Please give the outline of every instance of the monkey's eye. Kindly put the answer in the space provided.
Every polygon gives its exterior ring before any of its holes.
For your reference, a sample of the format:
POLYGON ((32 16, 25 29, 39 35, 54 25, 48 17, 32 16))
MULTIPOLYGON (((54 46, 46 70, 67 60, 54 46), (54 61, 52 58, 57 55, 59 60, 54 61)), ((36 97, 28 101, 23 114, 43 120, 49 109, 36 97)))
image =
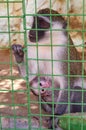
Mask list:
POLYGON ((42 89, 42 93, 43 92, 46 90, 42 89))
POLYGON ((42 83, 39 83, 40 86, 42 86, 42 83))
MULTIPOLYGON (((38 27, 42 29, 48 29, 50 27, 50 23, 46 22, 43 18, 38 17, 38 27)), ((45 18, 46 18, 46 17, 45 16, 45 18)))

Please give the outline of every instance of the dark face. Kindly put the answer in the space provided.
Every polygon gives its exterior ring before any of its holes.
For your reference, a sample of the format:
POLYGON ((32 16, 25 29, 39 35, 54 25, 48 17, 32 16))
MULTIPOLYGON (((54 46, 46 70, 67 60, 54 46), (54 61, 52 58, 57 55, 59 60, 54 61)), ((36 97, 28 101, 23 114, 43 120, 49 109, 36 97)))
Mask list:
POLYGON ((32 27, 29 33, 29 38, 31 42, 36 42, 43 38, 45 34, 45 31, 47 31, 47 30, 50 26, 51 25, 42 18, 40 17, 34 17, 34 18, 33 22, 32 27), (43 30, 44 28, 45 30, 43 30))
POLYGON ((35 16, 33 19, 33 21, 31 29, 29 32, 29 40, 32 42, 37 42, 42 39, 44 38, 46 31, 51 31, 49 29, 51 25, 53 29, 53 24, 52 23, 53 21, 54 23, 54 24, 58 22, 57 21, 61 23, 62 25, 62 27, 60 28, 54 28, 57 29, 63 29, 64 28, 65 29, 67 25, 66 22, 63 17, 58 15, 58 12, 54 10, 50 10, 49 8, 44 8, 46 9, 39 10, 37 14, 41 14, 39 16, 35 16), (51 15, 51 14, 53 14, 52 18, 51 15), (51 18, 52 20, 50 20, 51 18), (49 22, 51 21, 52 21, 52 22, 49 22))

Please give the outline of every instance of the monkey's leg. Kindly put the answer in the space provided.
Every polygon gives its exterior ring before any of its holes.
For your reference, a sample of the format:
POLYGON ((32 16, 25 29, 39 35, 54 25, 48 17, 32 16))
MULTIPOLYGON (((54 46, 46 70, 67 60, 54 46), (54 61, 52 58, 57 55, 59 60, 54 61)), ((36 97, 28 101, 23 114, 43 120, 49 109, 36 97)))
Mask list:
MULTIPOLYGON (((67 108, 68 108, 68 90, 60 90, 60 92, 59 92, 59 99, 57 99, 57 103, 55 107, 54 112, 55 115, 61 115, 65 113, 67 108)), ((51 126, 49 125, 49 127, 51 129, 59 130, 57 119, 58 120, 58 118, 54 117, 54 120, 53 117, 51 118, 51 126), (53 124, 55 125, 53 126, 53 124), (55 127, 55 128, 52 127, 55 127), (56 129, 55 129, 56 128, 56 129)))
POLYGON ((15 57, 17 63, 22 63, 24 60, 24 56, 23 47, 21 45, 17 44, 13 44, 12 46, 12 50, 15 57))
MULTIPOLYGON (((44 110, 45 111, 51 113, 52 113, 52 106, 47 103, 47 100, 46 103, 47 104, 41 104, 41 105, 44 110)), ((42 98, 42 102, 45 102, 43 99, 42 98)))
POLYGON ((57 103, 55 107, 55 114, 57 115, 61 115, 65 113, 68 105, 68 90, 60 90, 58 100, 57 98, 57 103))
POLYGON ((17 44, 13 44, 12 46, 12 50, 15 57, 15 59, 18 64, 18 69, 21 76, 24 77, 26 76, 26 69, 25 65, 24 56, 23 47, 21 45, 17 44))
POLYGON ((59 127, 58 122, 59 122, 59 119, 58 118, 54 118, 54 120, 52 118, 48 119, 48 129, 52 129, 52 130, 62 130, 62 128, 59 127), (52 125, 52 124, 54 124, 52 125), (53 126, 54 125, 54 126, 53 126))

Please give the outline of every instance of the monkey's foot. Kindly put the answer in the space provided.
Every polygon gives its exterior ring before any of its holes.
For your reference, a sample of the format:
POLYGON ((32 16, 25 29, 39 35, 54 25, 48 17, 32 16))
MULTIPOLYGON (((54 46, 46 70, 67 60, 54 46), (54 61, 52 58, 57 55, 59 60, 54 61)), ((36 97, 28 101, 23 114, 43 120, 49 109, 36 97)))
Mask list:
POLYGON ((55 108, 55 114, 57 115, 61 115, 65 113, 67 108, 67 105, 65 104, 58 104, 57 108, 55 108))
POLYGON ((15 57, 17 63, 22 63, 24 60, 24 56, 23 47, 21 45, 17 44, 13 44, 12 46, 12 50, 15 57))
POLYGON ((55 116, 53 120, 53 117, 51 117, 48 121, 48 129, 52 129, 59 130, 62 130, 58 128, 61 128, 58 126, 58 122, 60 120, 56 117, 55 116))

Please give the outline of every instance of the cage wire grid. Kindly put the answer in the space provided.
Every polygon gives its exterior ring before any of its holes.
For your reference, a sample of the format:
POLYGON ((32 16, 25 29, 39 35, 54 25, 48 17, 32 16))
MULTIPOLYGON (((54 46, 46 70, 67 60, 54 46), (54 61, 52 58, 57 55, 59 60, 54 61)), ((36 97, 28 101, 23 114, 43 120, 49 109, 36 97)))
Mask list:
MULTIPOLYGON (((0 112, 0 130, 37 130, 43 130, 43 129, 47 130, 47 128, 43 128, 42 125, 43 125, 42 122, 44 116, 44 120, 48 117, 57 117, 61 119, 62 118, 64 122, 63 121, 63 125, 66 125, 66 130, 72 130, 75 128, 79 130, 84 130, 86 129, 86 125, 84 126, 85 121, 84 120, 84 114, 83 109, 84 101, 83 103, 84 92, 82 89, 82 108, 81 115, 75 115, 71 116, 70 109, 70 87, 68 87, 68 102, 65 104, 68 104, 68 115, 65 116, 65 115, 60 116, 54 115, 54 104, 57 102, 54 102, 54 88, 52 87, 52 111, 53 114, 47 114, 42 113, 42 109, 41 104, 47 104, 41 101, 41 97, 39 94, 39 99, 36 101, 31 99, 30 94, 31 89, 28 82, 29 78, 30 75, 34 75, 35 78, 36 74, 32 73, 29 72, 28 67, 28 61, 33 60, 37 62, 39 75, 40 77, 39 67, 39 63, 40 61, 44 61, 47 59, 43 59, 39 58, 39 51, 38 46, 39 48, 38 41, 38 34, 36 31, 36 44, 37 54, 35 59, 33 56, 33 59, 29 58, 28 57, 27 50, 27 46, 29 49, 29 46, 35 46, 33 45, 29 45, 28 42, 27 34, 30 29, 30 28, 27 27, 26 22, 26 17, 29 16, 39 16, 39 14, 37 14, 37 0, 34 0, 35 10, 35 14, 27 14, 26 11, 26 5, 25 0, 13 0, 15 1, 9 0, 0 0, 0 4, 4 4, 3 3, 6 5, 7 15, 2 15, 1 14, 0 19, 7 19, 8 27, 7 31, 0 31, 0 34, 7 34, 8 36, 9 46, 5 47, 0 47, 0 51, 4 51, 5 49, 9 49, 10 51, 10 58, 9 62, 4 61, 0 61, 0 65, 4 66, 5 65, 9 65, 10 71, 9 69, 10 73, 9 75, 0 75, 0 81, 6 79, 10 80, 11 87, 9 91, 9 89, 4 89, 3 86, 0 89, 0 93, 11 93, 11 103, 1 101, 0 104, 0 108, 9 107, 11 107, 13 114, 11 115, 4 114, 0 112), (14 65, 18 66, 17 65, 13 60, 11 46, 13 44, 11 40, 11 34, 22 34, 24 38, 24 44, 25 48, 23 49, 25 56, 25 60, 26 60, 25 64, 26 68, 26 77, 20 77, 18 74, 17 76, 13 75, 13 67, 14 65), (23 30, 24 31, 12 31, 11 28, 10 19, 14 19, 15 18, 19 18, 22 20, 23 30), (22 7, 22 14, 18 16, 16 15, 10 15, 10 4, 12 3, 21 3, 22 7), (15 93, 22 93, 26 94, 26 103, 21 103, 17 104, 15 101, 15 93), (20 80, 22 79, 26 81, 26 86, 25 84, 26 89, 16 89, 15 91, 14 84, 15 80, 18 80, 16 79, 20 80), (17 115, 16 110, 17 107, 22 107, 20 106, 28 108, 27 109, 27 116, 21 116, 17 115), (39 114, 33 113, 32 112, 30 107, 32 103, 35 104, 39 104, 39 114), (39 119, 39 128, 32 127, 32 120, 33 116, 38 117, 39 119), (80 121, 78 125, 73 128, 73 124, 70 122, 73 120, 76 122, 76 120, 80 121), (5 118, 7 120, 5 128, 3 122, 5 118), (20 119, 24 119, 25 122, 21 122, 20 119), (72 116, 72 120, 71 119, 72 116)), ((59 14, 59 15, 68 17, 67 18, 67 24, 68 22, 67 29, 68 32, 73 31, 82 32, 82 36, 83 42, 84 44, 84 34, 85 30, 84 23, 84 18, 85 14, 84 10, 85 0, 83 0, 82 3, 83 5, 83 9, 82 14, 68 14, 70 13, 63 14, 59 14), (72 16, 82 16, 82 21, 83 25, 82 30, 72 29, 70 29, 69 24, 69 17, 72 16)), ((54 86, 54 81, 53 76, 54 78, 53 67, 53 62, 56 60, 53 60, 52 38, 53 32, 54 31, 61 31, 63 30, 52 29, 52 26, 50 26, 50 39, 51 55, 51 59, 48 59, 46 60, 51 62, 52 70, 52 74, 47 74, 48 77, 49 76, 53 77, 52 78, 52 86, 54 86)), ((68 60, 65 62, 68 62, 68 75, 59 75, 62 76, 67 76, 68 78, 68 86, 70 86, 70 76, 71 78, 70 71, 70 62, 72 62, 70 59, 70 52, 69 50, 71 46, 70 47, 70 43, 68 40, 68 60)), ((82 49, 82 60, 80 61, 72 61, 75 62, 82 62, 82 77, 84 77, 84 53, 84 47, 85 46, 81 45, 82 49)), ((52 16, 56 15, 51 13, 49 14, 43 14, 43 16, 50 16, 50 21, 52 24, 52 16)), ((69 8, 70 0, 68 0, 67 1, 66 0, 67 12, 69 8)), ((52 9, 52 0, 50 0, 50 9, 52 9)), ((37 19, 36 21, 36 28, 33 29, 36 30, 41 30, 39 29, 37 29, 37 19)), ((82 86, 84 86, 84 80, 82 80, 82 86)), ((53 119, 53 128, 54 126, 54 118, 53 119)), ((42 30, 46 30, 48 29, 40 29, 42 30)), ((46 76, 45 74, 40 76, 46 76)), ((40 86, 39 88, 38 87, 40 93, 40 86)), ((75 75, 73 76, 77 77, 77 75, 75 75)), ((69 40, 69 36, 68 34, 68 38, 69 40)), ((62 61, 60 62, 64 62, 66 61, 62 61)), ((39 81, 40 83, 40 79, 39 77, 39 81)), ((44 45, 41 46, 45 46, 45 43, 44 45)), ((58 75, 57 75, 55 76, 60 76, 58 75)), ((37 122, 35 121, 34 121, 35 123, 37 122)))

